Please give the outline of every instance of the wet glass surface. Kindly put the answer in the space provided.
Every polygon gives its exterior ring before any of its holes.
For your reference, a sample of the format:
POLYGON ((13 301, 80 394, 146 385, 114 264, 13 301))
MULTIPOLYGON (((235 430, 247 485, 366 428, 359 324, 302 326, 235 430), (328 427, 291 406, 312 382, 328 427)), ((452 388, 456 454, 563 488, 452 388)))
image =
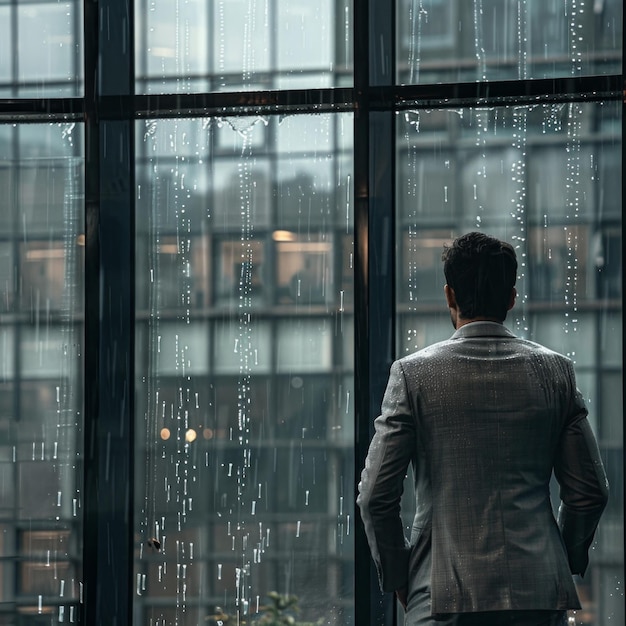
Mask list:
POLYGON ((7 623, 46 623, 77 620, 82 591, 82 561, 83 499, 82 480, 83 384, 82 380, 83 308, 83 150, 82 127, 69 123, 0 127, 0 176, 3 192, 0 198, 0 253, 1 257, 0 300, 0 493, 0 606, 7 623))
POLYGON ((276 89, 314 89, 351 85, 353 8, 350 0, 325 0, 312 3, 305 0, 224 0, 176 2, 156 2, 152 0, 141 0, 135 4, 137 88, 138 93, 189 93, 227 91, 231 92, 276 89))
POLYGON ((351 116, 306 115, 286 117, 139 122, 137 186, 137 435, 135 624, 214 624, 221 611, 242 623, 259 617, 271 591, 298 596, 302 619, 340 625, 353 623, 353 496, 354 469, 351 241, 352 237, 351 154, 339 147, 351 116))
POLYGON ((19 0, 15 2, 0 2, 0 98, 33 98, 74 97, 83 95, 83 37, 82 32, 83 8, 82 3, 72 0, 61 2, 33 2, 19 0))
MULTIPOLYGON (((575 363, 577 381, 590 410, 590 421, 596 433, 611 486, 611 502, 601 522, 591 553, 591 567, 584 579, 576 579, 584 609, 572 616, 578 626, 596 626, 623 621, 623 469, 621 380, 622 376, 622 262, 620 195, 613 172, 620 166, 620 104, 603 102, 474 109, 415 111, 399 115, 397 144, 398 246, 397 262, 398 352, 403 355, 450 337, 453 331, 443 296, 444 275, 441 260, 442 246, 463 233, 477 229, 512 243, 518 256, 517 302, 504 323, 517 335, 536 341, 570 357, 575 363)), ((405 520, 409 528, 414 507, 407 482, 405 520)))
POLYGON ((619 73, 621 69, 622 0, 550 0, 539 2, 525 0, 396 0, 396 9, 399 17, 397 31, 397 79, 400 84, 421 84, 471 81, 532 79, 619 73))

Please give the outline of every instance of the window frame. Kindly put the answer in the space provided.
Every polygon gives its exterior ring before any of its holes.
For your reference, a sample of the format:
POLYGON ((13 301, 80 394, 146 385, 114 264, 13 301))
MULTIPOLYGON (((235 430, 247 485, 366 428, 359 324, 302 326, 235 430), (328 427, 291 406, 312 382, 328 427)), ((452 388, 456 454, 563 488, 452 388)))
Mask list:
MULTIPOLYGON (((471 106, 623 100, 624 54, 621 74, 530 80, 485 81, 450 84, 397 85, 395 75, 396 3, 382 0, 354 0, 353 27, 354 86, 350 87, 272 91, 150 95, 135 95, 134 48, 134 1, 84 1, 84 97, 0 99, 0 122, 77 121, 85 124, 85 249, 84 470, 83 605, 81 623, 133 623, 133 490, 134 460, 132 391, 134 383, 135 306, 134 279, 135 228, 134 219, 134 125, 137 120, 163 118, 348 111, 354 114, 354 157, 355 213, 354 217, 355 477, 359 478, 372 430, 371 416, 380 402, 388 370, 395 351, 395 235, 395 117, 398 111, 471 106), (102 18, 118 25, 115 29, 100 28, 102 18), (114 478, 109 477, 108 466, 115 462, 118 469, 114 478), (99 317, 102 310, 116 311, 115 316, 99 317), (126 347, 114 352, 111 345, 126 347)), ((393 599, 379 591, 358 511, 355 528, 355 624, 395 624, 393 599)), ((624 133, 622 124, 622 182, 625 162, 624 133)))

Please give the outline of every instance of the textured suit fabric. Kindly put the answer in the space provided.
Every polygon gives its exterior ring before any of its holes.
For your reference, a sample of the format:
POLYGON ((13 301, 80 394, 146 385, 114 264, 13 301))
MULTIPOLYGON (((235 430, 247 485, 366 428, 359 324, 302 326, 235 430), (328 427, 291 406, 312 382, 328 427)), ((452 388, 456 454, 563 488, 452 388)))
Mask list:
POLYGON ((450 614, 442 618, 434 620, 430 612, 429 605, 418 603, 407 612, 405 617, 404 626, 531 626, 568 626, 567 611, 498 611, 450 614))
POLYGON ((394 362, 359 485, 358 503, 382 590, 393 591, 408 586, 409 610, 419 594, 429 594, 432 614, 521 610, 559 610, 581 608, 571 574, 584 574, 588 561, 588 550, 609 494, 607 480, 570 360, 533 342, 517 338, 500 323, 474 322, 463 326, 449 339, 394 362), (409 463, 413 466, 416 512, 408 542, 400 519, 400 500, 409 463), (561 506, 556 520, 552 512, 549 485, 553 470, 560 487, 561 506))

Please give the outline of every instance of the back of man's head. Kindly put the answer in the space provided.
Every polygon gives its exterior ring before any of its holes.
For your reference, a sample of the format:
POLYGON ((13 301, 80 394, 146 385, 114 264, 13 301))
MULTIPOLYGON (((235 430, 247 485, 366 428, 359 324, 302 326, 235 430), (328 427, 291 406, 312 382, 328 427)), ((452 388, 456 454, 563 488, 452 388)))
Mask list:
POLYGON ((455 239, 450 246, 446 245, 443 252, 444 272, 448 286, 454 290, 457 305, 461 316, 466 319, 491 318, 501 321, 505 320, 511 299, 511 294, 516 281, 517 269, 517 261, 515 251, 511 245, 480 232, 470 232, 455 239))

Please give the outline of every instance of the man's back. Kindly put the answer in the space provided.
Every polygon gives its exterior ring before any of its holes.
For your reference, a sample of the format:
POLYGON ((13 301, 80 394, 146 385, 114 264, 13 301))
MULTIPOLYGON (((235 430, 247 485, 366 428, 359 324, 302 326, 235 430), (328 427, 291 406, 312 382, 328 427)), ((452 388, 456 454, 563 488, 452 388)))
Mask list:
MULTIPOLYGON (((568 484, 569 467, 584 457, 593 465, 597 452, 594 441, 586 439, 579 428, 588 414, 576 387, 570 360, 533 343, 516 338, 502 324, 475 321, 460 328, 452 338, 404 358, 394 365, 381 416, 376 420, 377 436, 386 446, 402 447, 391 456, 410 460, 414 466, 417 512, 412 531, 408 568, 409 595, 429 581, 433 614, 502 610, 553 610, 579 607, 565 548, 551 507, 549 487, 553 466, 563 485, 562 498, 567 502, 571 489, 584 499, 591 516, 586 523, 594 529, 604 505, 606 480, 591 466, 596 483, 587 495, 581 492, 581 486, 568 484)), ((363 493, 376 482, 387 487, 397 466, 380 465, 373 484, 364 470, 363 493)), ((367 529, 375 535, 377 520, 364 514, 367 529)), ((383 520, 380 532, 389 531, 383 520)))
POLYGON ((426 452, 415 457, 417 482, 429 480, 432 497, 432 530, 434 611, 440 613, 530 608, 574 608, 578 604, 559 530, 552 514, 549 487, 553 464, 566 420, 585 418, 585 405, 571 406, 571 399, 576 397, 569 360, 540 346, 515 338, 500 324, 477 322, 464 326, 451 339, 401 361, 416 419, 416 439, 426 452))

